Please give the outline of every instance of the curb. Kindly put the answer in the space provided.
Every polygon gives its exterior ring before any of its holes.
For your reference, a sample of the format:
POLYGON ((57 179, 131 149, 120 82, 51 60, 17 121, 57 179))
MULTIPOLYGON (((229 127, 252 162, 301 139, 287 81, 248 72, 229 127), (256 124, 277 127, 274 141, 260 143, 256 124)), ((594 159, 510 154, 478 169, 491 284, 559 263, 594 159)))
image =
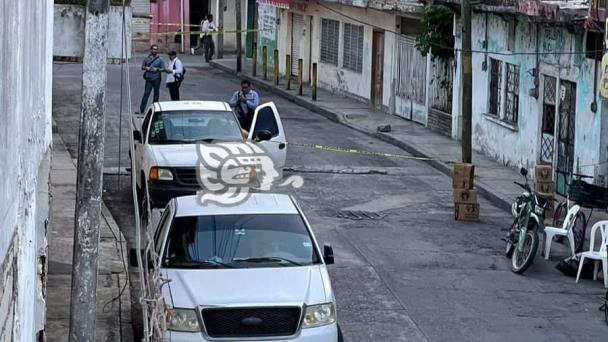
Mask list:
MULTIPOLYGON (((230 68, 211 60, 210 65, 229 74, 232 74, 247 80, 255 84, 257 88, 280 95, 283 98, 303 107, 332 121, 343 125, 361 133, 375 138, 395 146, 411 154, 416 157, 433 158, 420 150, 412 144, 401 141, 388 134, 379 132, 371 132, 360 127, 350 122, 342 116, 334 112, 320 107, 267 82, 242 73, 238 73, 230 68)), ((492 187, 481 182, 476 182, 476 187, 480 195, 487 199, 492 204, 506 211, 510 211, 511 203, 501 198, 492 191, 492 187)), ((453 177, 453 170, 448 164, 435 160, 424 161, 432 167, 450 177, 453 177)))

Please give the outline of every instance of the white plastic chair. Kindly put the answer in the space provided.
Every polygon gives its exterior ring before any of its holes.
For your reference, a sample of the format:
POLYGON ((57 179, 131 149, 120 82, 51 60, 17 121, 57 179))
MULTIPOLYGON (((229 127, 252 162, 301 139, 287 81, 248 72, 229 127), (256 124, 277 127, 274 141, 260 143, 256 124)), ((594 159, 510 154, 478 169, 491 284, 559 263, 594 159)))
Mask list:
POLYGON ((602 261, 604 286, 608 289, 608 254, 607 250, 608 238, 608 221, 599 221, 592 227, 590 241, 590 248, 588 252, 581 253, 578 271, 576 281, 578 283, 585 258, 594 259, 594 275, 593 279, 597 281, 597 274, 599 270, 599 266, 598 262, 602 261), (600 229, 601 233, 601 243, 598 251, 594 251, 594 244, 597 229, 600 229))
POLYGON ((544 231, 545 233, 545 246, 544 250, 545 254, 545 259, 548 260, 549 258, 551 245, 554 237, 557 236, 562 236, 567 237, 572 255, 573 257, 575 254, 575 246, 574 235, 572 230, 576 215, 577 215, 580 209, 580 205, 575 205, 571 208, 570 208, 564 220, 562 227, 546 227, 544 231))

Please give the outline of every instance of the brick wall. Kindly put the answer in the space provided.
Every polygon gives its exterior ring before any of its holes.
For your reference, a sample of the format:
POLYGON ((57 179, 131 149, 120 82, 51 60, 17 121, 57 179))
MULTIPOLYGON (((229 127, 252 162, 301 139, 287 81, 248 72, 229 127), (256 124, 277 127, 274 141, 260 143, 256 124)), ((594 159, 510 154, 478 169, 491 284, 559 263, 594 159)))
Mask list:
POLYGON ((432 130, 447 136, 451 138, 452 126, 452 116, 441 111, 430 108, 428 114, 428 127, 432 130))

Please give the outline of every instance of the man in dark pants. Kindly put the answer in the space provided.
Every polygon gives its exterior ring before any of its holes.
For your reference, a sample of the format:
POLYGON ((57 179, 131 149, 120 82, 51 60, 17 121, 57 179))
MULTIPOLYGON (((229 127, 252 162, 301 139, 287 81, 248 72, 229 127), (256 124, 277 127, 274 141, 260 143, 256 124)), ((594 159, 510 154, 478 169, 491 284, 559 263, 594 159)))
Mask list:
POLYGON ((140 113, 143 114, 148 103, 149 95, 153 89, 154 93, 153 102, 158 102, 161 82, 161 73, 165 71, 165 65, 163 60, 158 55, 158 45, 152 45, 150 49, 150 55, 143 60, 141 69, 145 71, 143 76, 145 80, 145 89, 140 106, 140 113))
POLYGON ((179 58, 177 58, 177 53, 174 51, 170 51, 169 54, 170 61, 169 66, 166 71, 169 74, 166 78, 166 84, 169 89, 170 95, 172 101, 179 101, 180 99, 179 89, 183 80, 184 70, 183 64, 179 58))
POLYGON ((213 22, 213 15, 209 14, 207 18, 203 23, 201 29, 203 36, 203 40, 205 56, 205 61, 208 62, 212 59, 214 54, 215 48, 214 42, 211 33, 217 30, 213 22))

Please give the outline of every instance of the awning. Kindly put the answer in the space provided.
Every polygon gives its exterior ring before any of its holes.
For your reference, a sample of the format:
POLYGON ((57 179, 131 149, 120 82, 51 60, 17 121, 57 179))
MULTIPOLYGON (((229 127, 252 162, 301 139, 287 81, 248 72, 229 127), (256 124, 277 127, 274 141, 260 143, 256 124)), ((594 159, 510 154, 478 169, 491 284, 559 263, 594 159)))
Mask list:
POLYGON ((259 3, 265 4, 280 8, 289 9, 290 7, 291 0, 257 0, 258 4, 259 3))

